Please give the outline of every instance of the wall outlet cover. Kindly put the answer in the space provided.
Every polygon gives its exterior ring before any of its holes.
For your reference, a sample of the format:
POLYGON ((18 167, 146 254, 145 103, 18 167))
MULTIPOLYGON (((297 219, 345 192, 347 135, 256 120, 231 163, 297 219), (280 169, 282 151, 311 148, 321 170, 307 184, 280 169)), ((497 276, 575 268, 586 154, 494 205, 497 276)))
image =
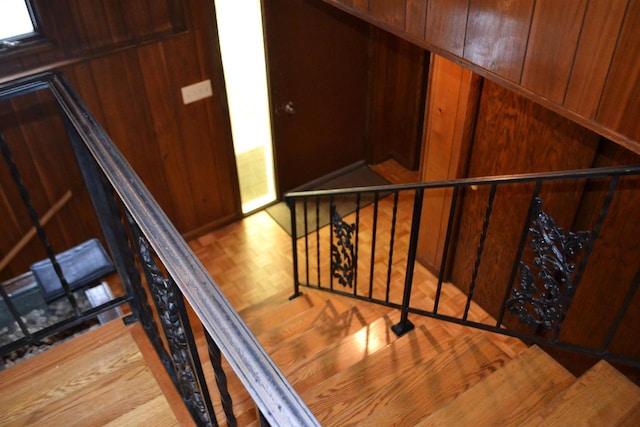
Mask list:
POLYGON ((181 88, 183 103, 186 105, 211 96, 213 95, 212 90, 211 81, 208 79, 191 85, 189 85, 181 88))

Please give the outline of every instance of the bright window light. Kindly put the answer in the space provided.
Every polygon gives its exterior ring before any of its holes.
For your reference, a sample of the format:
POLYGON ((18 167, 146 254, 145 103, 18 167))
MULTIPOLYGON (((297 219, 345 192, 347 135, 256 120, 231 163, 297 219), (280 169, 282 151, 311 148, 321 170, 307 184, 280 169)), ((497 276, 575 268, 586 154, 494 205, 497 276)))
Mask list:
POLYGON ((16 38, 17 37, 34 32, 34 26, 25 0, 0 0, 0 40, 16 38))

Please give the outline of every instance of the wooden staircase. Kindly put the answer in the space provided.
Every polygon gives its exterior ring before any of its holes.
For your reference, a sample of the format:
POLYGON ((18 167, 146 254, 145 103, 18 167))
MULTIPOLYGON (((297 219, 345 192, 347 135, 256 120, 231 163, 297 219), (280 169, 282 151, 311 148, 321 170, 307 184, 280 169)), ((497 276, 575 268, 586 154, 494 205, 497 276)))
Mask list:
MULTIPOLYGON (((457 426, 472 425, 640 425, 640 389, 606 362, 601 362, 577 379, 537 346, 527 347, 518 340, 428 318, 412 317, 416 328, 402 337, 396 337, 389 328, 400 316, 395 310, 306 288, 302 296, 289 302, 287 293, 277 294, 259 304, 245 308, 239 312, 322 425, 425 425, 457 426)), ((236 379, 231 377, 230 386, 239 425, 257 425, 253 404, 236 379)))

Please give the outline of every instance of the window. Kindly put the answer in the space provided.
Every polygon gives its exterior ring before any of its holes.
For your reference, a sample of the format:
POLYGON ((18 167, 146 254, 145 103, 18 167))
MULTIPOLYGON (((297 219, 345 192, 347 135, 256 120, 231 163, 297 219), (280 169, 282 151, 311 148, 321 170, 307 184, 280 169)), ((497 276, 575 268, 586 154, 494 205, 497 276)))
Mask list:
POLYGON ((0 0, 0 49, 14 47, 18 45, 20 40, 31 36, 36 31, 33 18, 26 0, 0 0))

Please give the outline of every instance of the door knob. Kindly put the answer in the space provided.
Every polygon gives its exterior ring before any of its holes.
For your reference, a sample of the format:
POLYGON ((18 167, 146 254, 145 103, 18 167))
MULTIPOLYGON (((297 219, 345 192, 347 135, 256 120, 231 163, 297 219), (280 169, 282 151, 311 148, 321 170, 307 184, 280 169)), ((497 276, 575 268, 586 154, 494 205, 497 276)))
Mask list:
POLYGON ((284 107, 284 111, 289 115, 294 115, 296 112, 294 105, 292 101, 289 101, 284 107))

